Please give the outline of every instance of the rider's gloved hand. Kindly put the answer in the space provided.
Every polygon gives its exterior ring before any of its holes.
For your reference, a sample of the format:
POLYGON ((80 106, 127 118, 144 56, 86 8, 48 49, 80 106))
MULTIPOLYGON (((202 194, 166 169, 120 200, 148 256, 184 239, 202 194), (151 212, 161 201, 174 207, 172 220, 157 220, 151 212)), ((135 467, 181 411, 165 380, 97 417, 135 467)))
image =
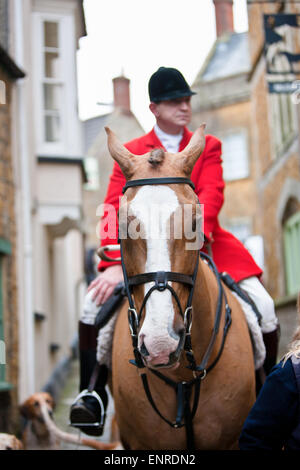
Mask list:
POLYGON ((99 306, 105 302, 111 295, 113 293, 114 289, 118 283, 123 281, 123 273, 121 265, 115 265, 108 267, 102 272, 92 281, 88 287, 88 292, 93 289, 94 289, 92 300, 95 301, 97 306, 99 306))

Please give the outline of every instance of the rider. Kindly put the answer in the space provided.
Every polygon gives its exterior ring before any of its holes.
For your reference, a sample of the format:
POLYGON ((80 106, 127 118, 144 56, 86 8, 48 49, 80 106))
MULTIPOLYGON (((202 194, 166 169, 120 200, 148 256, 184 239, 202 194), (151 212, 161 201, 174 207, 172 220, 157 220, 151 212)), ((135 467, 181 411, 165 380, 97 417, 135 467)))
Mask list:
MULTIPOLYGON (((278 322, 275 313, 273 301, 259 280, 262 271, 242 243, 231 234, 220 227, 218 220, 218 215, 223 203, 224 182, 222 176, 221 143, 216 137, 207 134, 205 148, 201 157, 197 162, 191 175, 200 203, 205 205, 204 225, 205 243, 203 250, 212 255, 219 272, 227 272, 248 294, 256 304, 263 317, 261 326, 266 347, 266 359, 264 365, 267 374, 276 362, 278 338, 277 332, 278 322)), ((186 128, 191 119, 191 97, 194 93, 190 88, 183 76, 177 69, 161 67, 150 77, 149 84, 150 109, 156 120, 154 128, 146 135, 128 142, 125 147, 135 155, 141 155, 160 147, 171 153, 182 151, 188 143, 193 133, 186 128)), ((112 294, 117 284, 123 280, 122 268, 119 261, 111 262, 101 261, 98 266, 99 274, 88 287, 88 294, 90 301, 90 311, 86 309, 80 321, 81 375, 81 390, 87 387, 96 359, 95 347, 96 343, 96 332, 92 322, 97 310, 112 294)), ((103 414, 103 408, 98 404, 104 401, 104 410, 107 402, 105 387, 107 376, 107 367, 101 364, 100 374, 94 373, 93 388, 98 394, 97 399, 84 393, 72 404, 70 416, 71 424, 77 421, 91 423, 99 421, 103 414)), ((119 201, 125 181, 119 165, 115 163, 104 202, 112 205, 116 208, 115 215, 111 212, 108 217, 116 218, 119 201)), ((101 240, 102 246, 118 243, 117 230, 112 238, 107 237, 101 240)), ((84 432, 101 434, 101 430, 95 431, 83 427, 84 432)), ((120 257, 119 252, 112 252, 109 257, 120 257)), ((107 223, 107 218, 103 218, 101 223, 107 223)))

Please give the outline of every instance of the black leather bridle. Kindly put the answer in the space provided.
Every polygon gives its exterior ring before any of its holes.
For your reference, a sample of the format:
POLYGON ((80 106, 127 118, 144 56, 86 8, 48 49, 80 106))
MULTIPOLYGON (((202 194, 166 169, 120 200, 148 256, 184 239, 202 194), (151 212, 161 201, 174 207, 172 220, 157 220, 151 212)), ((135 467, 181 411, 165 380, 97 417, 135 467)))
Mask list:
MULTIPOLYGON (((149 368, 150 371, 175 390, 177 398, 177 412, 176 419, 173 423, 161 414, 152 397, 146 373, 140 373, 146 395, 152 407, 162 419, 174 428, 186 427, 187 449, 194 449, 195 447, 192 421, 196 413, 200 394, 200 384, 207 374, 216 364, 221 356, 229 328, 231 324, 231 310, 228 304, 226 294, 222 285, 220 275, 212 259, 204 253, 199 251, 193 273, 189 275, 175 272, 167 272, 163 271, 140 274, 128 277, 124 261, 122 241, 120 239, 121 261, 123 272, 125 288, 129 303, 128 318, 135 360, 129 362, 141 370, 146 367, 138 347, 138 331, 143 310, 153 290, 163 291, 167 288, 175 299, 184 323, 185 333, 177 348, 179 354, 183 346, 189 364, 187 367, 193 371, 194 378, 188 382, 175 382, 156 370, 149 368), (192 348, 191 337, 192 315, 192 302, 195 284, 197 276, 200 256, 207 263, 214 273, 217 279, 219 290, 215 322, 211 338, 208 346, 200 365, 197 365, 192 348), (132 295, 132 288, 149 282, 155 283, 149 290, 143 300, 139 313, 137 313, 132 295), (223 298, 225 302, 225 324, 221 346, 215 359, 209 366, 208 364, 218 333, 221 319, 223 298), (180 300, 172 286, 168 285, 168 281, 181 283, 188 286, 190 290, 185 310, 183 312, 180 300), (190 408, 190 399, 193 386, 195 386, 194 398, 192 408, 190 408)), ((127 182, 123 189, 123 195, 128 188, 147 185, 176 184, 189 184, 194 190, 194 184, 190 179, 177 177, 166 178, 155 178, 134 180, 127 182)))

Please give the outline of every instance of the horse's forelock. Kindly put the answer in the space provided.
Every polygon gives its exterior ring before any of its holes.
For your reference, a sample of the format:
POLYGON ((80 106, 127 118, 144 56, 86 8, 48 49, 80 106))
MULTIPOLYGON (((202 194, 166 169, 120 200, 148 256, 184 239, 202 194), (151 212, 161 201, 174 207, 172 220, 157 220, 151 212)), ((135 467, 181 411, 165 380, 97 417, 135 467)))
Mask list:
POLYGON ((148 161, 152 167, 155 167, 163 163, 165 157, 165 153, 163 149, 162 148, 158 148, 153 150, 152 150, 148 159, 148 161))

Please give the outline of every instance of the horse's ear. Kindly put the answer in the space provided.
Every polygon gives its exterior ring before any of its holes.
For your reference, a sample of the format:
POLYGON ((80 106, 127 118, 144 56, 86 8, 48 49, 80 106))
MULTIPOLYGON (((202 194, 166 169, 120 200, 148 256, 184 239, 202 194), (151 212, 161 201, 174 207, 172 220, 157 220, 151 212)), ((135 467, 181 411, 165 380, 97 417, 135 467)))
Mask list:
POLYGON ((107 134, 108 138, 107 142, 109 151, 112 157, 116 160, 120 167, 127 180, 132 176, 134 170, 134 166, 135 156, 128 151, 120 141, 114 132, 109 128, 105 126, 105 130, 107 134))
POLYGON ((183 171, 186 175, 190 176, 191 173, 196 162, 202 153, 204 149, 205 145, 205 137, 204 130, 207 124, 202 124, 193 134, 188 145, 186 146, 184 150, 179 153, 176 159, 176 161, 180 166, 183 171))

